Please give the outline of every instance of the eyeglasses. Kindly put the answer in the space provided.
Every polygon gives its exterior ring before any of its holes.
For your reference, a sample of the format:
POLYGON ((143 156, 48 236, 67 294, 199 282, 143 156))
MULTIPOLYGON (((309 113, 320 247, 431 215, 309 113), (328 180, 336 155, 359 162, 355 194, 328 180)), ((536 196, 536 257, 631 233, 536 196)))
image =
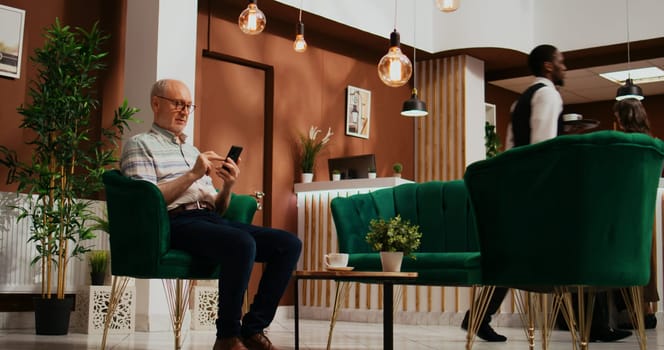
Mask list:
POLYGON ((166 100, 170 102, 174 105, 176 111, 179 112, 186 110, 186 112, 190 114, 196 109, 196 105, 189 103, 188 104, 180 100, 177 100, 161 96, 154 96, 165 100, 166 100))

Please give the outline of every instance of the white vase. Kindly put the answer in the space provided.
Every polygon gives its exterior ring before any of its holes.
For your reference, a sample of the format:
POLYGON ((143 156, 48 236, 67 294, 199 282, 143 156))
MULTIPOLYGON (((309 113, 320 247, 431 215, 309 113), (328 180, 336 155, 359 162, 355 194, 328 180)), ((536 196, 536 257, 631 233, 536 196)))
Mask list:
POLYGON ((368 174, 368 178, 371 179, 375 179, 376 177, 376 173, 374 172, 369 172, 368 174))
POLYGON ((302 173, 301 180, 302 183, 311 183, 313 179, 313 173, 302 173))
POLYGON ((394 172, 393 177, 400 178, 401 178, 401 173, 395 173, 394 172))
POLYGON ((403 252, 387 252, 381 251, 380 254, 381 261, 383 272, 400 272, 401 268, 401 264, 403 259, 403 252))
POLYGON ((341 178, 341 174, 332 174, 332 181, 339 181, 341 178))

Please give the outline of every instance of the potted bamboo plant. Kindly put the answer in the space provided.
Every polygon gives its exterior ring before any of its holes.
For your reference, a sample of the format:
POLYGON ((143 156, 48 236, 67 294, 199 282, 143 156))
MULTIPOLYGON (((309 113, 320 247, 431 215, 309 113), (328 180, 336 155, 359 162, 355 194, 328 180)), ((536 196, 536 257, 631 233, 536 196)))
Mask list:
POLYGON ((369 230, 366 236, 366 240, 374 250, 380 252, 382 266, 384 271, 396 272, 400 271, 401 263, 404 256, 410 256, 414 258, 413 252, 419 248, 422 235, 418 225, 411 224, 408 220, 404 220, 398 215, 387 220, 383 219, 374 219, 370 221, 369 230))
POLYGON ((37 48, 30 59, 37 67, 37 77, 30 82, 30 103, 19 107, 18 111, 23 117, 20 127, 29 130, 33 138, 27 142, 32 148, 31 158, 28 162, 19 160, 15 151, 0 145, 0 164, 9 167, 8 181, 18 183, 18 191, 27 193, 28 206, 15 208, 21 211, 17 220, 30 220, 31 234, 29 241, 36 247, 36 256, 32 262, 40 267, 41 285, 41 297, 35 299, 36 334, 67 334, 72 300, 64 297, 68 264, 72 258, 79 258, 91 249, 84 243, 95 237, 89 221, 94 218, 89 198, 103 188, 101 176, 105 169, 116 162, 117 141, 138 109, 128 107, 126 101, 117 110, 109 128, 101 128, 101 114, 96 111, 99 104, 97 99, 96 74, 105 67, 102 60, 107 54, 101 51, 101 45, 108 37, 102 34, 96 23, 89 31, 62 25, 57 18, 54 24, 45 30, 43 47, 37 48), (60 316, 48 316, 49 311, 60 316))

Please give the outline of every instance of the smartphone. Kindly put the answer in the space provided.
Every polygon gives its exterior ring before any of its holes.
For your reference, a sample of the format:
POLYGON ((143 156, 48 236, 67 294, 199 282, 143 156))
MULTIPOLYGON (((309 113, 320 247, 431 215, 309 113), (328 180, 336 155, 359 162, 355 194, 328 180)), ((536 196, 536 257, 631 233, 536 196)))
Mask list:
POLYGON ((243 147, 242 146, 232 145, 226 157, 226 158, 230 158, 235 162, 237 163, 240 155, 243 149, 243 147))

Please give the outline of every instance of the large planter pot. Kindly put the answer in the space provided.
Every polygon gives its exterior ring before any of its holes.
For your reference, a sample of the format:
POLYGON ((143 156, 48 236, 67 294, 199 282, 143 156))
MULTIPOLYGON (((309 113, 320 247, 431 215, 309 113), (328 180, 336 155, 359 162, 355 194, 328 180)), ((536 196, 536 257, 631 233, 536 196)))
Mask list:
POLYGON ((35 316, 35 330, 37 335, 64 335, 68 334, 70 316, 74 300, 73 298, 57 299, 58 298, 46 299, 39 297, 33 299, 35 316))
POLYGON ((381 261, 383 272, 400 272, 401 268, 401 264, 403 259, 403 252, 380 252, 381 261))

